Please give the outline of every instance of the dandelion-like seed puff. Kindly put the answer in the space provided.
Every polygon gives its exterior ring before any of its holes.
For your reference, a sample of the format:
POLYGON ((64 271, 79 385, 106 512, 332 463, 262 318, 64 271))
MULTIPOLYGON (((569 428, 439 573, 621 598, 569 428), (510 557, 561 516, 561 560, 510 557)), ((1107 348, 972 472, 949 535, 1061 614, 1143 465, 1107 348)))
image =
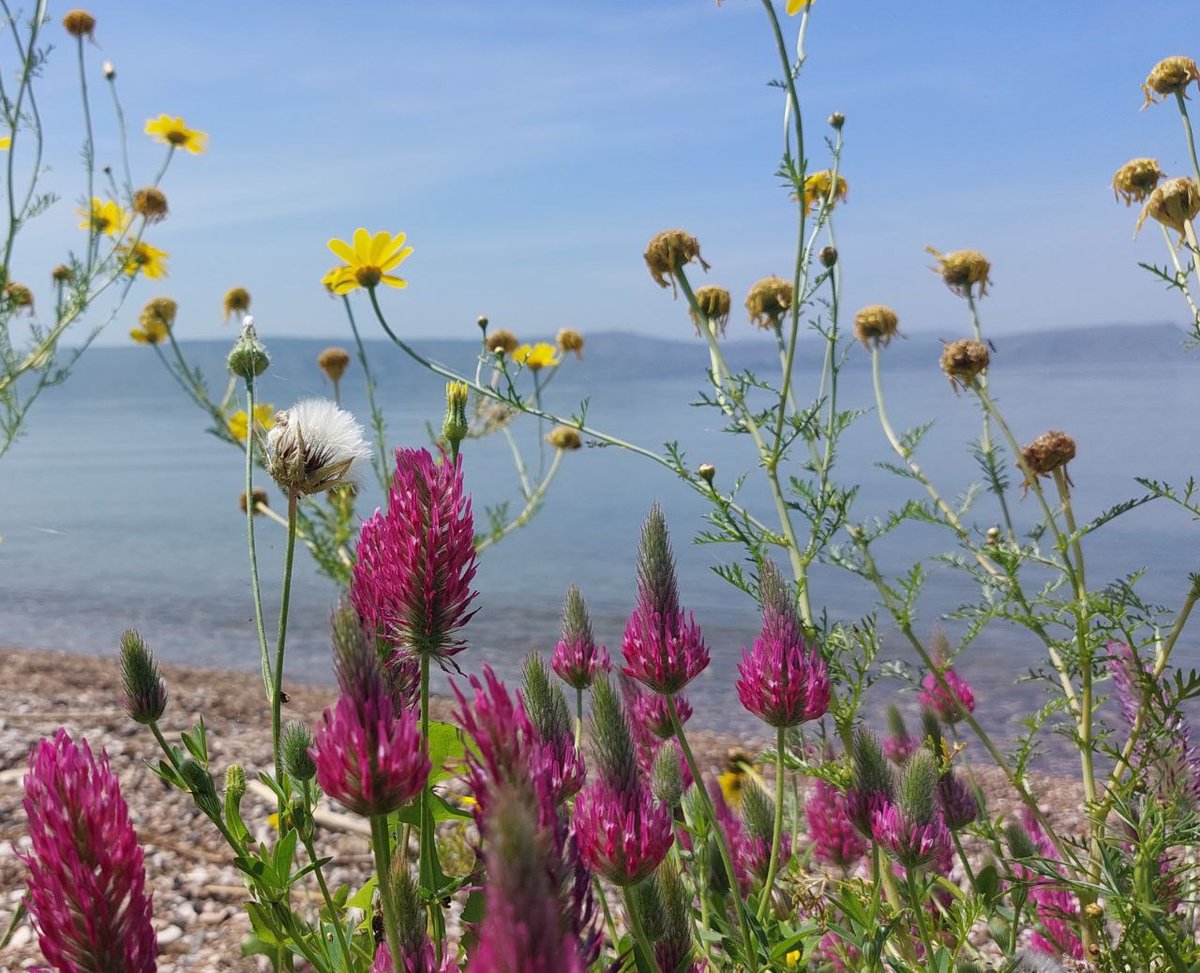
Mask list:
POLYGON ((267 438, 268 453, 267 460, 268 471, 285 492, 303 496, 327 490, 351 477, 354 463, 371 455, 370 445, 363 439, 362 428, 350 413, 328 400, 310 399, 296 403, 292 408, 275 416, 276 424, 269 432, 267 438))

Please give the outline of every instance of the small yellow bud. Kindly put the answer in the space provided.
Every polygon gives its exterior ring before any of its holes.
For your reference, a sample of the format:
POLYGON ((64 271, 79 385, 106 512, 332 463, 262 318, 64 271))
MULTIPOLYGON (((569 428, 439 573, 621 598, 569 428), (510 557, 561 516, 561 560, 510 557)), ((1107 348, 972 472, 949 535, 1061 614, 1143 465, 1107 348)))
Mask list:
POLYGON ((1119 168, 1114 175, 1112 183, 1115 196, 1125 202, 1126 206, 1145 200, 1153 191, 1165 175, 1159 167, 1157 160, 1146 158, 1135 158, 1119 168))
POLYGON ((468 385, 462 381, 450 381, 445 386, 446 404, 442 434, 455 451, 466 436, 469 428, 466 413, 469 390, 468 385))
POLYGON ((643 256, 652 278, 660 287, 665 288, 670 284, 674 294, 677 276, 684 265, 695 259, 706 272, 710 268, 700 255, 700 245, 697 239, 682 229, 674 229, 661 232, 651 239, 643 256))
POLYGON ((845 115, 841 112, 833 112, 828 119, 828 124, 836 130, 841 130, 845 122, 845 115))
POLYGON ((886 346, 898 332, 898 317, 892 309, 883 305, 872 305, 862 309, 856 314, 854 324, 855 334, 865 347, 882 345, 886 346))
POLYGON ((168 297, 156 297, 147 302, 140 315, 139 320, 144 328, 151 329, 156 325, 160 324, 169 330, 174 325, 178 309, 177 302, 168 297))
POLYGON ((758 281, 751 287, 745 302, 745 307, 749 313, 750 323, 761 329, 779 329, 784 316, 790 308, 793 300, 793 287, 791 282, 777 276, 769 276, 758 281))
POLYGON ((478 327, 482 330, 486 331, 489 324, 489 320, 486 316, 480 315, 477 319, 476 323, 478 327))
POLYGON ((168 215, 168 204, 165 194, 155 187, 147 187, 137 190, 134 194, 132 204, 133 211, 144 218, 148 224, 161 222, 168 215))
POLYGON ((569 451, 578 450, 582 445, 581 437, 577 429, 567 426, 557 426, 546 436, 546 440, 557 449, 569 451))
POLYGON ((24 310, 32 311, 34 304, 34 297, 32 292, 27 286, 13 281, 5 286, 3 292, 5 300, 9 308, 15 313, 24 310))
POLYGON ((562 353, 572 352, 581 360, 584 344, 584 337, 579 331, 569 328, 563 328, 557 332, 556 343, 562 353))
POLYGON ((240 313, 244 314, 250 309, 251 297, 247 289, 243 287, 234 287, 225 294, 223 301, 224 318, 227 322, 232 315, 240 313))
POLYGON ((1178 94, 1186 98, 1186 86, 1193 81, 1200 82, 1200 69, 1192 58, 1177 55, 1168 57, 1158 62, 1151 70, 1142 88, 1146 99, 1141 109, 1161 100, 1155 94, 1165 97, 1171 94, 1178 94))
POLYGON ((336 383, 341 380, 351 360, 350 351, 341 347, 330 347, 321 351, 317 358, 318 366, 332 382, 336 383))
POLYGON ((943 254, 932 247, 926 247, 926 252, 930 253, 938 262, 939 266, 932 269, 939 273, 946 284, 953 292, 963 297, 971 296, 973 287, 978 285, 978 296, 985 296, 990 282, 990 263, 981 252, 974 250, 962 250, 943 254))
POLYGON ((511 354, 519 345, 519 340, 514 333, 506 329, 499 329, 488 334, 485 340, 485 347, 494 354, 511 354))
POLYGON ((835 247, 827 245, 822 248, 819 252, 819 260, 823 267, 829 269, 836 265, 838 258, 838 252, 835 247))
POLYGON ((710 463, 704 463, 699 466, 696 473, 711 486, 715 477, 716 469, 714 465, 710 463))
POLYGON ((1093 919, 1098 919, 1104 915, 1104 908, 1099 903, 1093 902, 1087 905, 1084 910, 1087 916, 1093 919))
POLYGON ((978 375, 987 369, 989 362, 989 351, 987 345, 974 339, 963 339, 947 343, 944 347, 940 362, 942 370, 946 373, 955 392, 971 387, 978 375))
POLYGON ((54 282, 59 284, 66 283, 72 283, 74 280, 74 274, 72 269, 68 265, 60 264, 54 268, 51 275, 54 282))
POLYGON ((86 37, 90 40, 94 40, 94 31, 96 24, 96 20, 88 11, 81 9, 72 9, 65 14, 62 22, 65 29, 71 36, 82 39, 86 37))

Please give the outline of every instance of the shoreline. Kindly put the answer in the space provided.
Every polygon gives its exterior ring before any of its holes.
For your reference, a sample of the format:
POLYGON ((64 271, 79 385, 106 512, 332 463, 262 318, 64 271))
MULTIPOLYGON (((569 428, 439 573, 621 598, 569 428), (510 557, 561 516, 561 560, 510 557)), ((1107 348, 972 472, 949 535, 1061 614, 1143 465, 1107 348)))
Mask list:
MULTIPOLYGON (((216 832, 193 805, 189 796, 165 785, 144 764, 159 752, 148 729, 130 721, 124 712, 118 658, 0 646, 0 670, 8 676, 0 688, 0 930, 5 930, 23 894, 24 867, 14 853, 27 830, 21 790, 31 744, 64 724, 75 739, 84 735, 95 750, 104 748, 118 777, 145 855, 147 882, 154 895, 154 921, 164 968, 206 971, 265 969, 255 959, 243 957, 238 946, 250 928, 242 907, 245 889, 216 832)), ((218 783, 229 763, 242 763, 248 780, 271 766, 270 713, 257 672, 200 668, 160 662, 170 699, 160 727, 171 742, 203 716, 208 727, 213 771, 218 783)), ((359 833, 321 829, 318 847, 334 858, 327 872, 331 885, 360 885, 372 868, 368 844, 359 833)), ((1031 781, 1053 823, 1073 831, 1082 804, 1075 780, 1033 773, 1031 781)), ((704 770, 719 770, 731 747, 757 752, 768 746, 767 733, 757 738, 699 729, 687 735, 704 770)), ((288 680, 284 717, 314 725, 336 694, 336 687, 288 680)), ((1015 815, 1019 801, 997 770, 983 765, 975 769, 988 798, 990 814, 1015 815)), ((34 935, 26 920, 0 956, 0 969, 25 969, 41 959, 34 935)), ((246 823, 261 841, 271 836, 267 819, 274 808, 250 789, 242 805, 246 823)), ((431 700, 434 719, 451 719, 452 701, 444 697, 431 700)))

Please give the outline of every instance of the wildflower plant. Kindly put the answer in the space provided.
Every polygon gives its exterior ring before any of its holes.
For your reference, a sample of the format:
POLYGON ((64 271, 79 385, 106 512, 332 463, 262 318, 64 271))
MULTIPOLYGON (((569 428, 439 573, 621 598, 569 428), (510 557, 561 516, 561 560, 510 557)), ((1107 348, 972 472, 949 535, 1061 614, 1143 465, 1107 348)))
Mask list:
MULTIPOLYGON (((163 751, 155 772, 190 796, 227 843, 248 888, 247 908, 258 944, 282 970, 301 957, 316 970, 786 970, 1174 970, 1200 969, 1195 919, 1200 761, 1186 706, 1200 696, 1200 677, 1173 659, 1200 591, 1199 576, 1174 614, 1144 603, 1132 579, 1097 587, 1084 557, 1091 535, 1139 504, 1166 499, 1200 519, 1198 488, 1142 479, 1145 495, 1083 519, 1070 469, 1082 445, 1063 429, 1015 430, 997 402, 1004 364, 991 356, 980 307, 996 287, 991 260, 977 249, 928 250, 948 306, 961 310, 962 326, 927 369, 948 377, 947 408, 979 407, 979 488, 952 499, 918 461, 929 426, 898 432, 889 419, 884 368, 902 318, 888 303, 867 304, 846 320, 833 219, 850 198, 840 163, 846 117, 833 113, 823 158, 812 150, 799 88, 813 4, 762 2, 782 73, 785 131, 779 171, 800 241, 789 276, 765 275, 742 301, 750 327, 779 350, 778 377, 733 371, 721 346, 736 304, 725 288, 692 284, 709 266, 695 237, 682 228, 656 234, 642 253, 652 282, 681 302, 707 360, 701 403, 751 446, 770 501, 759 510, 739 492, 744 477, 690 462, 672 442, 654 451, 548 410, 543 394, 567 355, 582 355, 583 337, 566 328, 553 343, 525 342, 481 318, 478 368, 462 375, 421 355, 388 319, 380 296, 407 287, 405 235, 362 230, 329 246, 341 262, 323 282, 343 302, 367 385, 378 454, 338 402, 302 403, 262 421, 254 387, 269 358, 248 324, 228 363, 246 398, 242 426, 229 428, 231 398, 214 403, 178 356, 167 365, 245 458, 247 535, 265 690, 272 713, 273 764, 258 775, 276 803, 279 839, 259 844, 241 809, 248 771, 227 767, 219 794, 204 723, 167 741, 170 696, 146 646, 133 632, 121 644, 126 709, 163 751), (651 505, 631 562, 628 619, 618 657, 596 643, 582 591, 567 589, 560 638, 549 660, 529 660, 521 689, 509 688, 475 653, 475 555, 522 521, 492 520, 492 532, 477 536, 467 481, 474 435, 507 430, 520 414, 547 428, 556 457, 532 479, 517 452, 527 512, 537 507, 563 454, 587 441, 629 450, 668 470, 709 503, 702 543, 734 546, 717 573, 761 606, 761 628, 738 664, 737 699, 774 737, 761 753, 733 753, 722 775, 698 761, 688 730, 691 692, 716 650, 685 606, 663 508, 651 505), (315 730, 279 725, 294 540, 319 522, 329 538, 349 514, 301 519, 369 459, 387 495, 386 506, 324 551, 343 551, 349 594, 330 624, 340 693, 315 730), (402 353, 448 380, 441 450, 387 450, 352 304, 363 303, 402 353), (1048 694, 1010 750, 982 726, 987 694, 967 680, 969 654, 981 634, 997 624, 1016 625, 1045 652, 1032 674, 1048 694), (905 524, 933 526, 946 541, 942 561, 971 580, 977 593, 943 616, 966 630, 956 639, 925 619, 924 562, 894 576, 879 566, 905 524), (287 564, 274 652, 268 643, 255 557, 255 465, 266 468, 289 498, 287 564), (857 514, 854 476, 838 467, 841 434, 869 411, 902 492, 895 509, 872 519, 857 514), (367 821, 374 873, 355 888, 329 889, 317 822, 325 798, 367 821), (1029 770, 1048 729, 1061 730, 1078 761, 1082 831, 1056 827, 1029 770), (822 561, 872 594, 860 619, 830 618, 812 569, 822 561), (906 679, 920 726, 893 704, 880 740, 866 704, 890 685, 884 676, 906 679), (430 718, 430 663, 455 671, 456 726, 430 718), (472 825, 470 874, 445 874, 438 832, 472 825), (870 359, 872 408, 846 403, 839 376, 851 354, 870 359), (819 338, 823 364, 812 387, 801 388, 793 370, 804 331, 819 338), (1020 810, 1006 816, 989 807, 983 777, 1002 780, 1020 810), (885 640, 896 636, 914 661, 881 661, 885 640), (451 935, 451 901, 467 916, 462 935, 451 935), (784 27, 797 24, 795 58, 784 27), (315 915, 299 892, 320 897, 315 915)), ((1148 110, 1174 98, 1195 172, 1171 178, 1142 156, 1117 171, 1113 191, 1161 226, 1174 268, 1154 272, 1181 291, 1192 313, 1200 177, 1185 96, 1200 79, 1190 58, 1172 56, 1153 68, 1143 90, 1148 110)), ((174 308, 157 304, 142 323, 149 345, 169 347, 174 308)), ((181 120, 164 118, 154 128, 175 150, 203 145, 181 120)), ((351 358, 344 350, 319 365, 338 389, 351 358)), ((121 218, 101 206, 90 218, 106 230, 121 218)))
MULTIPOLYGON (((16 48, 18 68, 0 93, 0 176, 7 188, 7 227, 0 256, 0 457, 20 436, 31 408, 42 393, 63 381, 101 330, 117 318, 128 295, 140 280, 166 276, 168 253, 150 244, 146 235, 168 215, 167 199, 161 185, 178 146, 170 142, 162 165, 151 180, 135 180, 129 161, 126 123, 114 69, 107 63, 101 72, 92 57, 98 22, 86 9, 69 10, 58 25, 49 18, 46 4, 38 4, 28 18, 6 6, 0 22, 16 48), (85 200, 78 211, 80 238, 68 244, 57 267, 44 267, 44 280, 16 280, 11 269, 22 261, 23 244, 36 220, 61 203, 62 187, 47 188, 48 167, 42 165, 47 127, 65 125, 63 120, 43 115, 37 96, 48 58, 58 45, 73 53, 78 66, 77 80, 82 106, 82 178, 69 193, 85 200), (111 114, 96 112, 91 100, 100 77, 111 98, 111 114), (119 159, 107 164, 97 156, 97 146, 105 144, 110 132, 119 149, 119 159), (63 347, 66 341, 78 337, 75 348, 63 347)), ((165 309, 132 330, 133 340, 154 345, 169 340, 173 314, 165 309)), ((192 132, 191 151, 203 151, 203 133, 192 132)))

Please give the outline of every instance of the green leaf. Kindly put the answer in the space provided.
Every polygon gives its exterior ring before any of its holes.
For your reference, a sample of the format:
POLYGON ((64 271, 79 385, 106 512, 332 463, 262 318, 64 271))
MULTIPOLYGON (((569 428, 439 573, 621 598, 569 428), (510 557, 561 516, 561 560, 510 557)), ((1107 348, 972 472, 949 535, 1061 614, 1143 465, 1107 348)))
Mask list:
POLYGON ((465 758, 465 748, 461 731, 455 724, 438 721, 430 722, 428 740, 429 756, 432 766, 429 781, 430 785, 457 773, 457 765, 465 758))
POLYGON ((245 908, 251 923, 252 928, 256 937, 269 946, 279 947, 286 945, 285 940, 279 937, 276 932, 268 910, 260 903, 251 901, 245 903, 245 908))
POLYGON ((374 897, 378 884, 378 876, 372 876, 359 890, 349 897, 345 904, 346 909, 358 909, 364 913, 364 918, 359 928, 368 925, 373 914, 373 907, 374 897))
MULTIPOLYGON (((438 795, 432 793, 430 800, 431 817, 434 823, 450 820, 467 819, 471 818, 471 814, 454 806, 438 795)), ((390 823, 395 822, 420 827, 420 808, 419 801, 401 808, 390 815, 390 823)))

